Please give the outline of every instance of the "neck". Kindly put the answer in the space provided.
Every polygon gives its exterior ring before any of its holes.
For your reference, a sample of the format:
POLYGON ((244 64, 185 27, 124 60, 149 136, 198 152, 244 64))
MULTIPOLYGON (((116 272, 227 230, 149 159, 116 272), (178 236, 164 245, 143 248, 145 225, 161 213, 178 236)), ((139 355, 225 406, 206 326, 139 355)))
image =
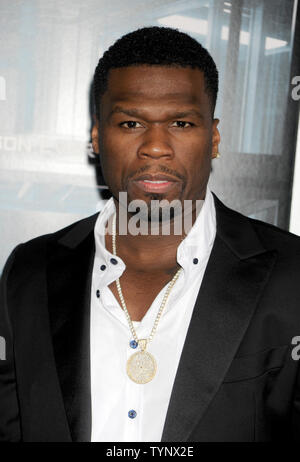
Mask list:
MULTIPOLYGON (((116 231, 117 253, 124 261, 128 269, 132 268, 134 271, 151 272, 168 272, 173 273, 179 266, 177 262, 177 248, 187 234, 185 224, 188 223, 188 229, 194 224, 199 211, 194 207, 191 208, 190 217, 188 214, 181 218, 181 229, 177 219, 177 229, 174 225, 174 220, 170 220, 169 234, 165 235, 162 234, 163 223, 153 227, 160 233, 156 234, 151 233, 150 224, 144 223, 144 230, 148 228, 148 234, 141 234, 135 235, 130 232, 130 220, 133 216, 123 211, 124 215, 120 217, 119 203, 114 198, 117 213, 116 220, 116 231), (127 234, 120 234, 120 218, 124 220, 126 215, 127 229, 127 234)), ((112 244, 111 233, 111 219, 108 227, 109 231, 106 235, 106 248, 112 252, 112 244)))

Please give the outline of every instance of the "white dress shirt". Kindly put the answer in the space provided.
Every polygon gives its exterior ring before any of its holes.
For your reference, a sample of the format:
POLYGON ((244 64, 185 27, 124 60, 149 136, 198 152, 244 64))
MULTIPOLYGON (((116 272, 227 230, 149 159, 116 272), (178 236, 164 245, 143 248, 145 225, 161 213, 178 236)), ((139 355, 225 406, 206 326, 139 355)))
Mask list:
MULTIPOLYGON (((126 371, 126 364, 129 357, 138 350, 130 348, 132 336, 123 310, 108 286, 119 277, 122 287, 122 274, 126 269, 125 263, 118 256, 114 257, 105 247, 105 226, 109 217, 116 211, 112 197, 105 205, 97 219, 94 231, 96 248, 92 278, 91 309, 91 387, 92 409, 92 432, 91 441, 124 442, 160 442, 175 377, 191 317, 216 234, 216 221, 214 200, 211 192, 207 186, 205 201, 192 228, 177 249, 177 261, 183 269, 171 292, 161 317, 154 337, 147 347, 147 351, 155 357, 157 364, 156 374, 152 381, 145 384, 137 384, 128 377, 126 371)), ((147 338, 150 334, 167 286, 167 284, 159 293, 140 322, 133 322, 138 338, 147 338)))

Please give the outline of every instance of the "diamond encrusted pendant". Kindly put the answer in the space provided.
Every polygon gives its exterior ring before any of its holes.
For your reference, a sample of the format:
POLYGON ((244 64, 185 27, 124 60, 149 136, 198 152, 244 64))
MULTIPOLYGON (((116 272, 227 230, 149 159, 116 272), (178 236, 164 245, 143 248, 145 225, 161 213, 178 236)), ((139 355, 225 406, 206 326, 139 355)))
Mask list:
POLYGON ((127 364, 127 373, 130 379, 136 383, 140 384, 144 384, 150 382, 154 377, 156 373, 157 366, 155 358, 151 354, 144 350, 135 353, 128 359, 127 364))
POLYGON ((141 347, 141 351, 135 353, 128 359, 127 364, 127 373, 130 379, 136 383, 140 384, 144 384, 150 382, 154 377, 156 373, 157 366, 155 358, 151 354, 146 351, 147 339, 140 339, 137 344, 141 347))

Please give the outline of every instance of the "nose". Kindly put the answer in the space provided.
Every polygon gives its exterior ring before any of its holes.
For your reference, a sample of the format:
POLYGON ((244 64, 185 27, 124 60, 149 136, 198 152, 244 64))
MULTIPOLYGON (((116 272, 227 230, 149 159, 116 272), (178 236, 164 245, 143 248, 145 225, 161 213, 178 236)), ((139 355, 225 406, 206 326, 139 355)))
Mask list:
POLYGON ((173 158, 174 152, 169 139, 165 129, 160 127, 152 127, 147 130, 143 137, 142 142, 138 150, 138 158, 159 158, 163 157, 168 158, 173 158))

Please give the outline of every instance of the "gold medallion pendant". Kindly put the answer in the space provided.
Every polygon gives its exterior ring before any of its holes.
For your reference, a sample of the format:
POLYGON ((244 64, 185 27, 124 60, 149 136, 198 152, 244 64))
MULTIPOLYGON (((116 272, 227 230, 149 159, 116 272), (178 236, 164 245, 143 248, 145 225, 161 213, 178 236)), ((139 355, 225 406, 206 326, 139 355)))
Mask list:
POLYGON ((150 382, 154 377, 156 373, 157 366, 155 358, 151 354, 144 350, 142 350, 133 354, 127 361, 127 373, 130 379, 136 383, 140 384, 144 384, 150 382))

